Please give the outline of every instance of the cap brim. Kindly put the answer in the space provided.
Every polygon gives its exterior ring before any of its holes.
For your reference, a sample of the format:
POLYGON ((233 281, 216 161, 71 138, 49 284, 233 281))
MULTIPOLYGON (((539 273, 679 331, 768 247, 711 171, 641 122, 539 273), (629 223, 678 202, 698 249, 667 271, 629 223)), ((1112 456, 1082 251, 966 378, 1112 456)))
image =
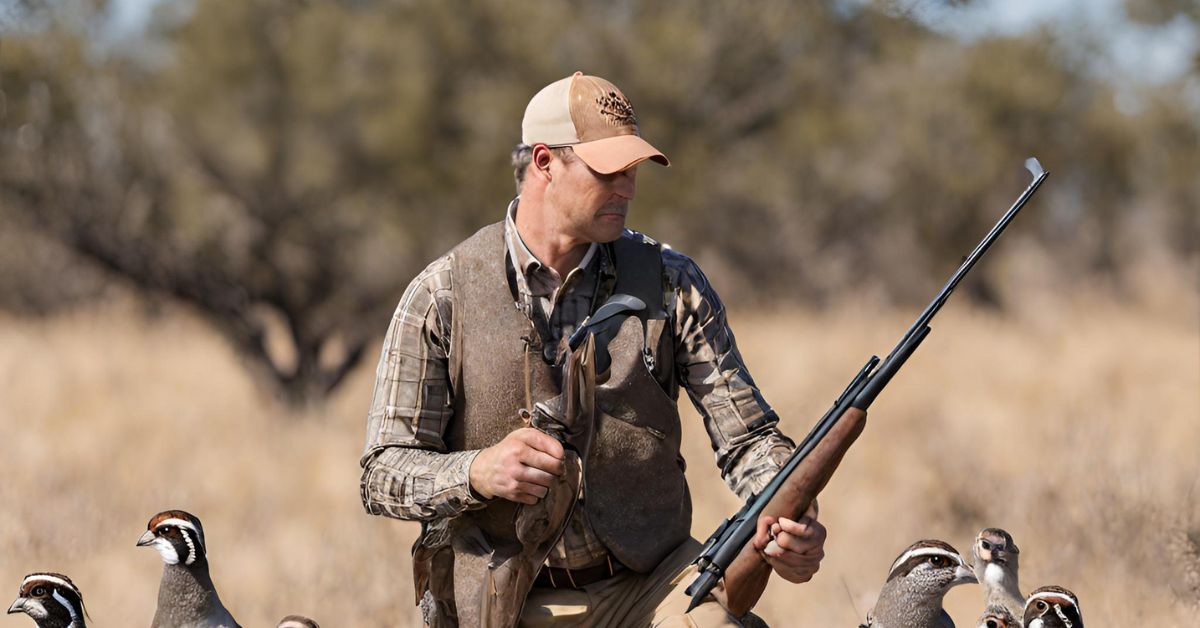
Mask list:
POLYGON ((573 145, 573 151, 593 170, 602 174, 609 174, 625 170, 647 159, 652 160, 664 166, 670 165, 666 156, 640 137, 636 135, 621 135, 573 145))

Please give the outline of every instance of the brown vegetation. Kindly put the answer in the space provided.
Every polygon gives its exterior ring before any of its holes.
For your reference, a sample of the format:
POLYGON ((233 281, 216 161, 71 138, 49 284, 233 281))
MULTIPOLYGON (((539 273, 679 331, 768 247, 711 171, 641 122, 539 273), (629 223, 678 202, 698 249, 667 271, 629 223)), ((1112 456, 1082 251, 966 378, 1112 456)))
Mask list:
MULTIPOLYGON (((1199 305, 1185 284, 1149 286, 1136 300, 1089 295, 1085 290, 1028 293, 1006 317, 953 302, 938 320, 933 334, 876 405, 861 438, 822 497, 822 518, 830 530, 827 558, 815 581, 804 586, 772 582, 759 611, 778 626, 851 626, 870 607, 894 554, 918 537, 940 537, 963 549, 982 526, 1007 527, 1020 545, 1025 589, 1055 582, 1079 593, 1090 626, 1183 626, 1194 622, 1200 509, 1196 449, 1200 436, 1199 305)), ((246 626, 266 625, 293 611, 312 615, 324 624, 356 627, 415 625, 408 555, 417 525, 366 516, 358 503, 358 464, 373 369, 364 363, 323 409, 298 416, 251 385, 226 344, 196 318, 172 308, 152 319, 136 307, 111 306, 44 320, 0 319, 0 592, 33 570, 61 570, 80 584, 96 626, 137 625, 152 617, 160 566, 157 554, 133 546, 148 516, 165 508, 185 508, 204 519, 214 578, 226 603, 246 626)), ((802 434, 865 357, 889 348, 915 312, 879 307, 865 299, 824 310, 789 309, 767 314, 732 313, 741 346, 768 399, 779 409, 787 432, 802 434)), ((696 506, 694 535, 704 536, 738 504, 718 478, 698 419, 687 412, 685 453, 696 506)), ((961 587, 950 594, 948 608, 962 626, 976 618, 982 598, 976 587, 961 587)))

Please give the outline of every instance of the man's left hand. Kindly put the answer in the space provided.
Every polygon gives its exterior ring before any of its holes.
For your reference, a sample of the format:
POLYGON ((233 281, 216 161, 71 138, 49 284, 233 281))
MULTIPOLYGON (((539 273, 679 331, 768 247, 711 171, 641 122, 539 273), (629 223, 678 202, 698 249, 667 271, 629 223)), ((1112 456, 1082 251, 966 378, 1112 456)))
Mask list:
POLYGON ((794 521, 786 518, 766 516, 760 518, 758 527, 769 527, 769 541, 763 545, 755 544, 761 555, 782 578, 794 583, 808 582, 818 570, 824 555, 823 547, 827 534, 825 527, 817 521, 815 509, 810 509, 806 515, 794 521))

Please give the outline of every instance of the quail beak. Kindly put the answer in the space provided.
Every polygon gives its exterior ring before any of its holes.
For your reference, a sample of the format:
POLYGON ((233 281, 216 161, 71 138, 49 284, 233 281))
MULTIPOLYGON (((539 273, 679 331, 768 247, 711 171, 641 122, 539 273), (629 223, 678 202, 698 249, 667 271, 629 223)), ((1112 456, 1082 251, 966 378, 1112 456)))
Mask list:
POLYGON ((153 531, 146 531, 139 539, 136 545, 139 547, 143 547, 151 545, 154 543, 156 538, 153 531))
POLYGON ((978 583, 978 579, 971 569, 965 565, 959 565, 956 569, 954 579, 950 585, 953 586, 961 584, 978 583))
POLYGON ((22 597, 18 597, 8 609, 6 614, 12 614, 24 612, 25 602, 26 604, 26 598, 22 597))

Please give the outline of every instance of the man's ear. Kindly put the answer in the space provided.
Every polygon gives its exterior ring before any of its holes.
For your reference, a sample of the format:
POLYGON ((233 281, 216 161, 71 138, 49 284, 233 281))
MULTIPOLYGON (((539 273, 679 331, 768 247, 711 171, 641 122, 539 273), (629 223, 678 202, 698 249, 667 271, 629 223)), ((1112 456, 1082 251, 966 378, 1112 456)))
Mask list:
POLYGON ((533 148, 531 163, 538 173, 548 179, 550 178, 550 165, 554 158, 550 149, 544 144, 536 144, 533 148))

